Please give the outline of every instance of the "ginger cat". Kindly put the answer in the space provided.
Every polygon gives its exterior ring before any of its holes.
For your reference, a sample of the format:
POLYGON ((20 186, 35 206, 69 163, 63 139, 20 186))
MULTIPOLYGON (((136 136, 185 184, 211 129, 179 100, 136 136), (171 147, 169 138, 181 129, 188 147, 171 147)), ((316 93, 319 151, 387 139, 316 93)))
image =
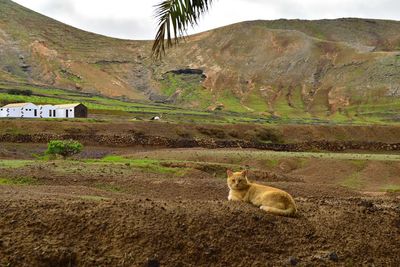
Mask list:
POLYGON ((230 190, 229 193, 228 200, 237 201, 243 201, 248 202, 271 214, 285 216, 294 216, 297 211, 296 205, 291 195, 284 191, 279 189, 249 182, 247 178, 247 171, 238 172, 234 172, 227 170, 227 182, 230 190))

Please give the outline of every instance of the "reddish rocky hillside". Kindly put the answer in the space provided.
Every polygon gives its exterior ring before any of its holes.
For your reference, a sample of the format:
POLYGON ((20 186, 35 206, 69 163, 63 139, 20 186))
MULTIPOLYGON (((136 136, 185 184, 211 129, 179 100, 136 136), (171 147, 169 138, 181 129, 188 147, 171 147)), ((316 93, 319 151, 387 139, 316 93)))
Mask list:
POLYGON ((286 117, 332 117, 336 119, 362 117, 396 119, 400 106, 400 22, 364 19, 346 19, 311 21, 289 20, 243 22, 192 36, 186 42, 171 50, 162 62, 153 62, 150 57, 151 41, 132 41, 115 39, 90 33, 68 26, 20 6, 9 0, 0 0, 0 81, 37 83, 91 92, 96 92, 109 96, 125 96, 132 99, 148 99, 201 109, 222 109, 240 112, 258 112, 286 117))

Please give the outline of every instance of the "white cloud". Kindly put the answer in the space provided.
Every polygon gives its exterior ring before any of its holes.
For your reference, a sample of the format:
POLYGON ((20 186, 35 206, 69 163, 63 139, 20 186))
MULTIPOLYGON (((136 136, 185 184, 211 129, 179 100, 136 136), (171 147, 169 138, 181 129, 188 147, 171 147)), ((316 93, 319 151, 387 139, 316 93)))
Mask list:
MULTIPOLYGON (((268 0, 215 0, 209 13, 201 21, 199 26, 188 32, 192 33, 202 31, 245 20, 265 19, 269 20, 283 18, 293 19, 297 18, 304 19, 315 19, 347 17, 355 17, 389 19, 400 20, 400 0, 394 0, 268 0)), ((154 5, 162 0, 44 0, 13 0, 16 2, 41 13, 73 26, 86 30, 110 36, 131 39, 151 39, 155 36, 156 23, 154 16, 154 5)))

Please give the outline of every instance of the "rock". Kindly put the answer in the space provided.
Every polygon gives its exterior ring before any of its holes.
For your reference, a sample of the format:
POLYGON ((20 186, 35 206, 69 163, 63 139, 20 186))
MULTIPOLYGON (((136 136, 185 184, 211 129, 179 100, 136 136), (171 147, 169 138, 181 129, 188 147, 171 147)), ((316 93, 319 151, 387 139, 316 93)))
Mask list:
POLYGON ((328 256, 329 260, 336 262, 339 260, 338 256, 336 252, 330 252, 328 256))
POLYGON ((295 266, 298 264, 298 259, 297 259, 294 257, 290 257, 289 260, 290 265, 295 266))
POLYGON ((147 263, 147 266, 150 267, 159 267, 160 265, 159 261, 156 259, 149 259, 147 263))

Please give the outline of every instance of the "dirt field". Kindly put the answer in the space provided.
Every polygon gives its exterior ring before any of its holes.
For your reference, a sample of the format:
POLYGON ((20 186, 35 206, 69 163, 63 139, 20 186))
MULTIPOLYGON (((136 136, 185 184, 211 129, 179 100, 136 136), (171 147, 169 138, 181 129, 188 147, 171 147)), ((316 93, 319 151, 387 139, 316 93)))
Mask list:
POLYGON ((14 160, 0 160, 0 266, 291 266, 400 266, 400 196, 398 192, 400 165, 397 155, 364 155, 356 160, 345 154, 326 154, 322 158, 316 154, 264 154, 250 150, 169 149, 158 150, 88 147, 79 159, 64 161, 33 160, 31 155, 42 150, 43 145, 17 146, 2 144, 2 158, 14 158, 14 160), (226 168, 237 169, 249 165, 250 175, 253 180, 286 190, 293 195, 299 207, 299 217, 286 218, 269 215, 248 204, 227 202, 227 188, 224 175, 226 168), (384 182, 375 179, 382 171, 382 163, 391 173, 384 182), (345 183, 354 172, 359 173, 360 184, 345 183), (385 184, 390 186, 383 190, 385 184))

